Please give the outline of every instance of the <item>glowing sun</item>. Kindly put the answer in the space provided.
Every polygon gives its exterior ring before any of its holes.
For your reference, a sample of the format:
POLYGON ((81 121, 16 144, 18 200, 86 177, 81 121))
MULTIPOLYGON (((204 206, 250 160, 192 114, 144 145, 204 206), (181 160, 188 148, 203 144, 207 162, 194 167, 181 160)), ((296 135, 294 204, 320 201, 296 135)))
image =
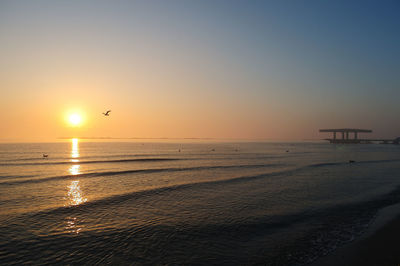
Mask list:
POLYGON ((79 126, 81 124, 82 120, 82 118, 80 114, 74 113, 70 115, 69 116, 68 120, 70 125, 75 126, 79 126))

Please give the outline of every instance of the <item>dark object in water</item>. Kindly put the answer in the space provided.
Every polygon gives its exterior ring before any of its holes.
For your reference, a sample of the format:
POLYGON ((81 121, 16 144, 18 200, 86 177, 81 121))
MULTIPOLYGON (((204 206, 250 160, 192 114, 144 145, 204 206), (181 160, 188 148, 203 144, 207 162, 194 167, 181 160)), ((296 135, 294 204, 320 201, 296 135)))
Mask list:
POLYGON ((213 151, 215 151, 215 149, 210 150, 213 151))
POLYGON ((43 153, 43 158, 47 158, 48 156, 48 154, 43 153))
POLYGON ((349 163, 355 163, 355 161, 353 160, 349 160, 349 163))
POLYGON ((289 150, 286 150, 286 152, 289 152, 289 150))

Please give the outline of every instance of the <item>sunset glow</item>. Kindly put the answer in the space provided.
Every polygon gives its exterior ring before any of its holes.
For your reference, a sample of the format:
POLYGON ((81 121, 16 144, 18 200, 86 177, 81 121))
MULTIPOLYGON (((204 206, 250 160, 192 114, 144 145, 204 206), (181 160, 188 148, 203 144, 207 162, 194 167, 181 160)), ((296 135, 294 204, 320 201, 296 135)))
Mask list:
POLYGON ((321 138, 318 129, 351 127, 374 129, 370 137, 396 138, 399 134, 398 109, 399 83, 398 79, 399 43, 397 7, 381 6, 377 2, 360 9, 359 4, 333 1, 326 6, 294 1, 291 5, 280 1, 257 1, 249 6, 244 0, 234 4, 229 1, 186 3, 179 1, 107 1, 99 5, 96 1, 59 3, 59 1, 22 1, 6 1, 0 5, 1 79, 0 117, 1 121, 0 142, 37 141, 53 141, 65 138, 137 138, 255 140, 317 140, 321 138), (103 114, 112 109, 108 116, 103 114))

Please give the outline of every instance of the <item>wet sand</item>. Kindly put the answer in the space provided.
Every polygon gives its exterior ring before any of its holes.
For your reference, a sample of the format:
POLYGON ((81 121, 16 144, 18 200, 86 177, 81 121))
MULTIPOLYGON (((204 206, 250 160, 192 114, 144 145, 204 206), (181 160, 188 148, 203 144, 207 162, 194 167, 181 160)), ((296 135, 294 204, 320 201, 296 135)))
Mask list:
POLYGON ((399 243, 400 231, 400 203, 381 210, 366 232, 358 239, 338 249, 332 253, 315 261, 311 266, 328 266, 339 265, 343 266, 350 265, 374 265, 378 266, 393 265, 400 265, 400 247, 399 243))

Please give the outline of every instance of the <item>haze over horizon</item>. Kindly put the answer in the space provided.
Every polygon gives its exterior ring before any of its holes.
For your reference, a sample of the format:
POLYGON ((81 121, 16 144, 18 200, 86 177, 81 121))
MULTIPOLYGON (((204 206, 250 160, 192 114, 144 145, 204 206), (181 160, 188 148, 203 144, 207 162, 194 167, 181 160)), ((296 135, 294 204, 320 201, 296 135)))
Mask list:
POLYGON ((298 140, 323 138, 328 136, 317 131, 321 128, 341 128, 348 127, 372 129, 373 133, 365 136, 388 138, 400 137, 399 108, 398 101, 400 94, 400 49, 399 21, 400 2, 394 1, 111 1, 0 1, 0 121, 0 141, 52 141, 63 136, 128 138, 139 137, 298 140), (102 112, 112 109, 110 117, 103 117, 102 112))

